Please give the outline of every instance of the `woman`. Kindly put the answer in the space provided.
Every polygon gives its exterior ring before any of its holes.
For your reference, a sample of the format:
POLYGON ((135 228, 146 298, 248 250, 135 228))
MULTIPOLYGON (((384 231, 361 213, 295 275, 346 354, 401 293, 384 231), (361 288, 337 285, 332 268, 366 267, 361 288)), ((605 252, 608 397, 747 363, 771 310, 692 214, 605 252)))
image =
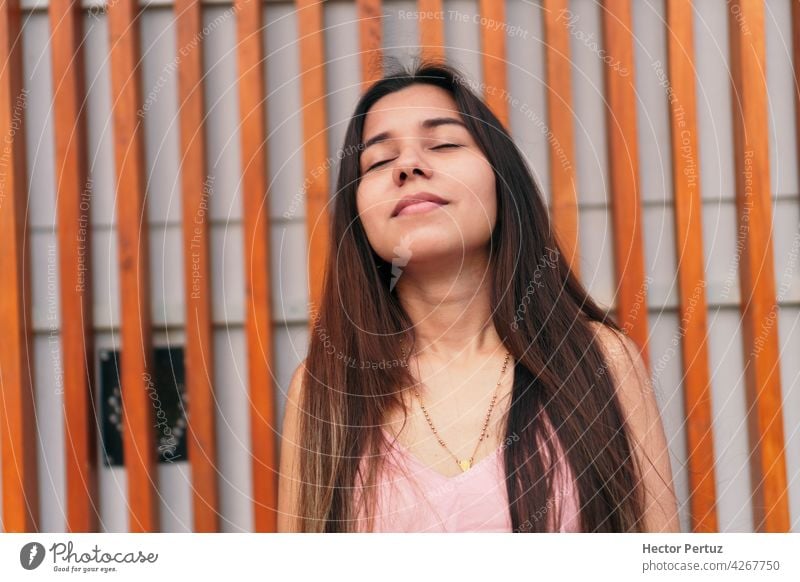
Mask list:
POLYGON ((666 440, 649 379, 635 345, 593 300, 568 267, 554 235, 540 190, 505 128, 453 68, 431 63, 378 80, 360 99, 347 129, 332 214, 331 253, 326 269, 322 305, 312 307, 313 328, 307 358, 294 374, 288 393, 281 451, 278 530, 282 531, 678 531, 678 521, 666 440))

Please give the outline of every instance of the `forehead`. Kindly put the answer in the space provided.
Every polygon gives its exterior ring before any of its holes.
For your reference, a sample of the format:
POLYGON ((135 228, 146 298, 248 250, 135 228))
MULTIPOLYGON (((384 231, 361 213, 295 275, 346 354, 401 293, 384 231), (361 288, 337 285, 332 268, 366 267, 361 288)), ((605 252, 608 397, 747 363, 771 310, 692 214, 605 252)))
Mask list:
POLYGON ((418 129, 421 122, 429 118, 446 116, 461 119, 456 102, 448 92, 438 86, 417 84, 392 93, 383 97, 374 103, 367 113, 363 130, 363 142, 380 132, 406 132, 418 129))

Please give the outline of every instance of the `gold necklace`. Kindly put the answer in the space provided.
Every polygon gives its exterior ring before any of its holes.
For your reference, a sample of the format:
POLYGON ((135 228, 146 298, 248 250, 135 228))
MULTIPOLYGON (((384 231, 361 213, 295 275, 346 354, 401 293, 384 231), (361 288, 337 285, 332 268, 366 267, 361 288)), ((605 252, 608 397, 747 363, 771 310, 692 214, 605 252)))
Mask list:
MULTIPOLYGON (((455 460, 462 472, 468 471, 471 467, 476 453, 481 443, 487 435, 487 431, 490 418, 497 399, 498 390, 507 367, 510 355, 507 351, 502 369, 482 428, 481 434, 471 456, 467 459, 460 459, 453 453, 440 436, 431 419, 430 416, 416 387, 414 389, 414 393, 418 400, 425 418, 432 431, 440 444, 455 460)), ((402 338, 401 340, 401 346, 404 362, 407 367, 407 356, 405 346, 402 345, 402 338)))

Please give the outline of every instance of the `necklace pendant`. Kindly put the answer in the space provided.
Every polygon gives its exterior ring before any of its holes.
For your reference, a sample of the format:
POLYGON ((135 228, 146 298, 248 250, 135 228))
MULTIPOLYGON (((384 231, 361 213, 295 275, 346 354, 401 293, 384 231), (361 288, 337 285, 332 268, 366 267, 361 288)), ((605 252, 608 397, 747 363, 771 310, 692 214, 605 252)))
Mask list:
POLYGON ((464 472, 465 472, 471 468, 471 462, 469 459, 468 459, 457 461, 463 473, 464 472))

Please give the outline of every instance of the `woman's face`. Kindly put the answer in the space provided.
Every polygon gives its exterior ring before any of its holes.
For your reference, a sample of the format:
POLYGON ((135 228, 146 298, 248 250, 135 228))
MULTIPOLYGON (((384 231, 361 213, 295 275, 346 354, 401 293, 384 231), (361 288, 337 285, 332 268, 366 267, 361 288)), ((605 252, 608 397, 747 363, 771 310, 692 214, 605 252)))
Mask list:
POLYGON ((471 251, 486 249, 496 221, 496 192, 494 171, 465 126, 454 99, 444 89, 426 84, 416 84, 381 98, 367 112, 361 141, 365 145, 360 157, 361 180, 357 190, 357 209, 371 246, 386 262, 401 259, 404 264, 449 257, 461 262, 471 251), (435 201, 413 202, 426 197, 435 201))

